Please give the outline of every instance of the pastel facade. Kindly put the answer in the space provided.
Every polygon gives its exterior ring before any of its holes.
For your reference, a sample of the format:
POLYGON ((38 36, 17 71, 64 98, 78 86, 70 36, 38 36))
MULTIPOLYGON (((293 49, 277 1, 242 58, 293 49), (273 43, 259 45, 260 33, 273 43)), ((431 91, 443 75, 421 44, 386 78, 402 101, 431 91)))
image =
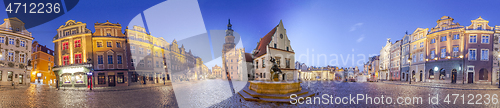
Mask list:
POLYGON ((299 75, 297 69, 295 69, 295 64, 292 62, 295 61, 295 54, 290 44, 290 41, 287 36, 286 30, 283 26, 282 20, 276 27, 275 27, 267 34, 262 38, 260 40, 256 48, 253 53, 254 59, 253 63, 255 67, 254 68, 255 72, 256 80, 270 80, 271 77, 270 70, 273 65, 271 61, 270 62, 271 57, 275 59, 279 67, 283 73, 279 78, 281 79, 293 81, 291 80, 297 80, 299 75))
POLYGON ((32 42, 33 38, 31 32, 27 31, 24 27, 24 22, 23 22, 17 18, 13 17, 14 18, 5 18, 4 23, 0 25, 0 85, 11 85, 12 83, 19 84, 24 84, 29 82, 29 78, 30 74, 28 68, 27 70, 28 62, 31 57, 31 53, 32 42))
POLYGON ((40 45, 36 40, 32 45, 32 49, 33 53, 31 54, 32 60, 30 65, 34 67, 31 69, 31 73, 30 82, 34 83, 52 85, 50 86, 55 86, 57 82, 57 75, 53 72, 54 62, 54 51, 48 48, 44 45, 40 45))

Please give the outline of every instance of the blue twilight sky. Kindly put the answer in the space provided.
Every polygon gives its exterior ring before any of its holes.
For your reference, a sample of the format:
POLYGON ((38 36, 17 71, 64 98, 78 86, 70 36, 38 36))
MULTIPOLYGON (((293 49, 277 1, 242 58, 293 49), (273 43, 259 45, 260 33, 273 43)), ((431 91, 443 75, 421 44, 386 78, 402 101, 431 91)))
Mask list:
MULTIPOLYGON (((402 38, 406 31, 413 32, 417 27, 428 28, 434 27, 438 19, 443 16, 449 16, 462 25, 466 26, 470 24, 470 20, 480 17, 490 21, 489 26, 500 25, 500 15, 497 7, 500 1, 488 1, 484 0, 474 1, 448 0, 450 1, 422 0, 415 1, 405 0, 379 1, 371 0, 316 0, 312 1, 300 0, 198 0, 199 7, 207 34, 212 30, 225 30, 229 17, 234 29, 240 36, 246 51, 251 52, 255 47, 258 41, 282 20, 296 55, 296 60, 310 65, 319 66, 333 65, 342 67, 359 66, 367 59, 370 54, 378 54, 388 37, 393 42, 402 38)), ((56 29, 70 19, 87 23, 87 27, 94 32, 93 23, 109 21, 113 23, 119 22, 125 28, 132 19, 145 10, 165 0, 140 1, 114 1, 80 0, 74 9, 55 19, 30 29, 36 41, 53 49, 52 37, 56 35, 56 29)), ((0 17, 7 18, 6 12, 0 12, 0 17)), ((211 60, 216 60, 213 55, 213 50, 211 60)), ((0 7, 5 8, 2 1, 0 7)), ((156 36, 160 35, 153 32, 152 35, 156 36)), ((202 55, 208 53, 200 53, 194 55, 202 55)), ((185 33, 191 32, 186 28, 185 33)))

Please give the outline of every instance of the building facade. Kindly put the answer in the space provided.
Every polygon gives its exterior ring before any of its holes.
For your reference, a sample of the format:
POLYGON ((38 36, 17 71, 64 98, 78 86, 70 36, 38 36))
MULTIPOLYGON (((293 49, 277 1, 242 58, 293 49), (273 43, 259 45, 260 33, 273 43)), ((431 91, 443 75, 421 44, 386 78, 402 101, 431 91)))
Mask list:
POLYGON ((423 79, 428 80, 425 82, 448 83, 457 83, 457 81, 463 80, 463 72, 461 68, 463 65, 464 45, 464 27, 457 23, 453 22, 453 18, 447 16, 443 16, 442 18, 437 21, 437 25, 433 28, 427 36, 427 52, 426 67, 425 76, 423 79))
POLYGON ((395 43, 391 45, 390 52, 390 66, 389 68, 390 72, 389 76, 391 81, 400 80, 400 71, 401 51, 401 46, 402 40, 398 40, 394 42, 395 43))
POLYGON ((87 73, 91 72, 92 66, 90 65, 93 55, 92 48, 93 44, 92 39, 92 34, 90 30, 86 28, 86 23, 78 22, 74 20, 68 20, 65 24, 60 26, 57 30, 57 35, 53 38, 54 48, 55 53, 54 56, 55 64, 54 73, 55 71, 59 81, 58 85, 62 87, 83 87, 87 86, 90 81, 87 73))
POLYGON ((410 69, 409 73, 410 75, 406 77, 412 80, 412 82, 420 82, 424 81, 425 72, 424 74, 425 66, 426 55, 425 57, 426 51, 426 42, 427 38, 426 37, 428 33, 428 28, 418 28, 410 35, 410 39, 412 40, 410 44, 410 59, 411 57, 410 69))
POLYGON ((400 64, 401 70, 401 81, 409 81, 408 75, 409 77, 410 71, 409 73, 410 67, 409 68, 410 61, 408 59, 410 56, 410 44, 411 42, 410 37, 411 37, 407 32, 402 39, 401 48, 401 60, 400 64))
POLYGON ((32 45, 32 51, 31 58, 32 56, 31 66, 33 66, 32 70, 31 68, 31 73, 30 82, 34 83, 52 85, 50 86, 55 86, 57 78, 55 73, 53 72, 54 62, 54 51, 48 48, 44 45, 40 45, 37 41, 34 41, 32 45))
POLYGON ((390 63, 391 50, 392 42, 391 44, 390 39, 387 39, 386 45, 380 50, 379 65, 379 78, 377 79, 384 80, 389 80, 390 78, 390 74, 389 76, 390 70, 389 71, 390 63))
POLYGON ((15 17, 11 18, 5 18, 3 23, 0 27, 0 43, 2 43, 0 46, 0 85, 22 84, 29 82, 29 78, 30 74, 28 71, 32 69, 27 69, 28 65, 28 61, 30 61, 31 55, 32 40, 34 39, 32 36, 31 32, 27 31, 24 27, 25 23, 15 17))
MULTIPOLYGON (((116 23, 110 23, 108 20, 104 23, 95 23, 94 25, 95 31, 92 35, 92 55, 91 59, 93 64, 93 76, 94 82, 95 87, 121 86, 128 86, 128 67, 126 61, 129 57, 127 53, 128 46, 127 48, 125 44, 127 37, 122 33, 122 29, 121 24, 116 23)), ((76 63, 82 63, 81 60, 77 60, 76 63)), ((80 55, 76 54, 75 56, 77 59, 80 55)))
POLYGON ((254 61, 254 69, 257 77, 256 80, 270 80, 271 76, 270 70, 273 65, 274 64, 270 61, 272 57, 273 58, 282 72, 282 75, 279 76, 279 79, 292 81, 298 79, 298 72, 296 68, 294 63, 295 59, 295 55, 294 51, 291 46, 290 41, 287 36, 286 31, 281 20, 280 23, 276 26, 267 34, 262 38, 260 40, 257 46, 253 51, 254 61))
POLYGON ((471 20, 471 25, 465 27, 465 50, 469 53, 465 57, 465 67, 466 71, 465 76, 465 82, 467 83, 488 84, 492 84, 492 66, 493 62, 492 61, 493 57, 492 52, 493 45, 491 40, 493 39, 492 36, 494 36, 494 27, 491 27, 488 25, 489 21, 483 19, 480 17, 474 20, 471 20))

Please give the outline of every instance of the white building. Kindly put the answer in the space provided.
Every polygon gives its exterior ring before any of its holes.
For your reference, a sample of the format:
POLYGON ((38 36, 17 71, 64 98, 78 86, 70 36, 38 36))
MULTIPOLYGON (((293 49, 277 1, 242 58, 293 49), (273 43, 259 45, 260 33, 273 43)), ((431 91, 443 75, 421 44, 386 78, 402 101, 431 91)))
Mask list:
POLYGON ((25 24, 22 21, 15 17, 9 18, 4 19, 4 23, 0 26, 0 44, 2 44, 0 48, 0 85, 10 85, 13 83, 19 84, 23 84, 29 82, 30 71, 28 71, 32 69, 27 69, 28 62, 31 57, 31 50, 32 42, 33 38, 31 32, 28 32, 24 27, 25 24))
POLYGON ((384 80, 389 80, 389 74, 390 58, 390 49, 392 45, 391 41, 390 43, 390 39, 391 38, 387 39, 386 45, 380 50, 379 65, 379 79, 384 80))
POLYGON ((273 65, 271 61, 270 62, 271 57, 275 59, 279 67, 283 73, 279 78, 286 80, 298 80, 298 72, 295 68, 295 54, 290 44, 290 41, 287 36, 286 31, 281 20, 280 23, 276 26, 267 34, 262 38, 260 40, 257 46, 253 52, 254 60, 254 69, 256 73, 255 75, 257 76, 256 80, 270 80, 271 77, 270 70, 273 65))

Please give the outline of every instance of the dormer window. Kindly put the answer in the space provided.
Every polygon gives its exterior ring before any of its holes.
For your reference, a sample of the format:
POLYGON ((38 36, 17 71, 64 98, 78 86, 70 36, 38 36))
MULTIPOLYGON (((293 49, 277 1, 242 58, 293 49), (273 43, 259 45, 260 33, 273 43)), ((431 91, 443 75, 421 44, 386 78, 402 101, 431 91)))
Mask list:
POLYGON ((19 32, 21 30, 19 28, 15 28, 17 29, 15 30, 19 32))
POLYGON ((478 24, 477 27, 478 30, 482 30, 482 25, 480 24, 478 24))

